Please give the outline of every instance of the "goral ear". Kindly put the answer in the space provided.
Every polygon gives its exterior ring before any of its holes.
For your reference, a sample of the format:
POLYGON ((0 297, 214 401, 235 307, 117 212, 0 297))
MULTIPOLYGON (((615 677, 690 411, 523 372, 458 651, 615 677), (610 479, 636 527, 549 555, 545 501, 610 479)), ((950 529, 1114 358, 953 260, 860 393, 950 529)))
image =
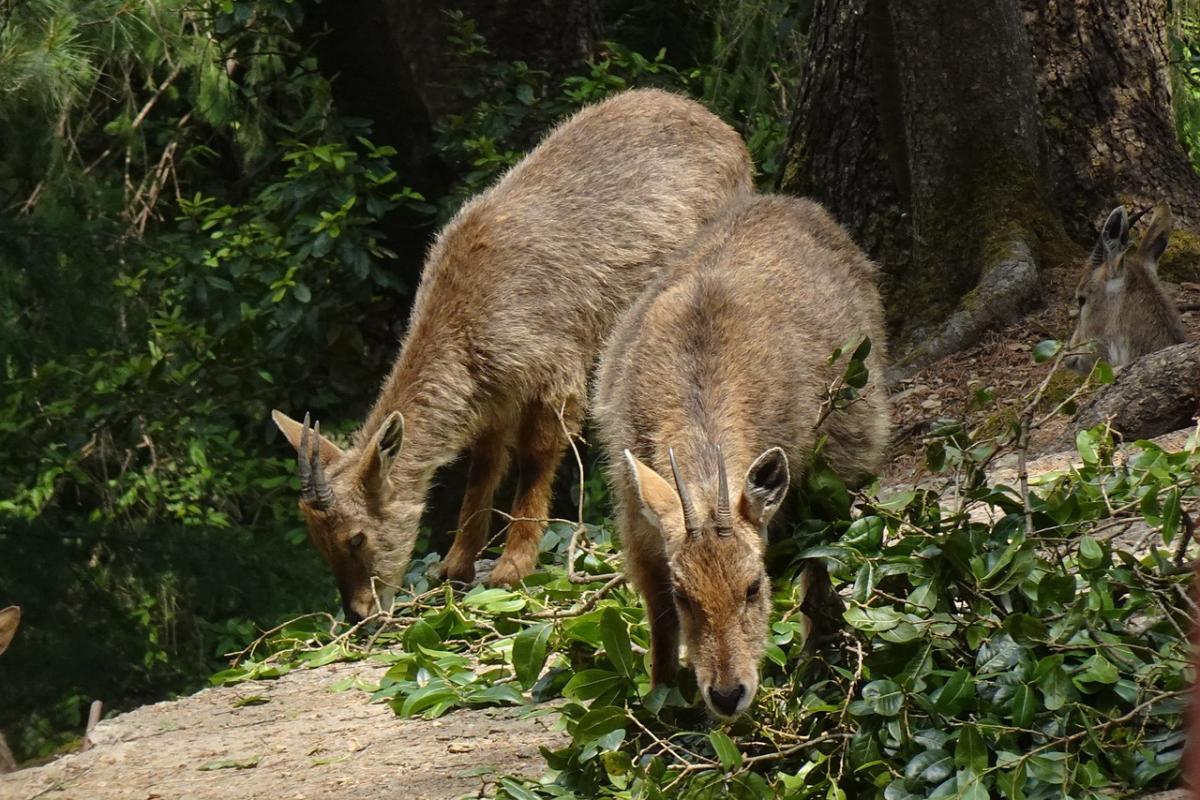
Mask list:
POLYGON ((627 469, 637 491, 643 515, 662 533, 669 543, 676 543, 684 538, 684 529, 682 507, 679 497, 674 488, 652 468, 642 462, 627 449, 624 453, 627 469))
POLYGON ((1166 203, 1159 203, 1154 209, 1153 215, 1147 231, 1139 243, 1138 252, 1143 258, 1142 264, 1153 273, 1157 274, 1157 264, 1168 246, 1173 224, 1172 214, 1166 203))
POLYGON ((742 496, 739 502, 739 510, 744 517, 760 528, 767 525, 782 503, 790 484, 790 475, 787 457, 782 448, 774 447, 764 452, 751 464, 746 473, 742 496))
POLYGON ((388 479, 391 469, 402 450, 405 426, 404 419, 400 411, 394 411, 385 420, 366 445, 360 470, 360 479, 364 488, 368 495, 383 495, 391 488, 388 479))
MULTIPOLYGON (((299 452, 303 430, 302 424, 278 410, 273 410, 271 415, 274 422, 292 446, 299 452)), ((323 436, 319 436, 321 462, 326 466, 340 459, 345 454, 338 446, 323 436)), ((310 436, 314 435, 311 428, 310 436)))

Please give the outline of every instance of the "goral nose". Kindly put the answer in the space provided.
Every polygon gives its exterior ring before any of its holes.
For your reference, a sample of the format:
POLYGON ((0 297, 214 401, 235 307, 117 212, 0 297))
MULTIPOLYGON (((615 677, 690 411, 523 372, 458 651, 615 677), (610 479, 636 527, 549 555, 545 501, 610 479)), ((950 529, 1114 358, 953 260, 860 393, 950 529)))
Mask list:
POLYGON ((710 686, 708 690, 709 699, 714 709, 725 716, 732 717, 737 713, 739 705, 746 692, 745 684, 738 683, 732 687, 724 689, 719 689, 715 686, 710 686))
POLYGON ((351 604, 347 602, 343 602, 343 608, 344 618, 347 623, 353 625, 362 621, 364 617, 358 613, 352 608, 351 604))

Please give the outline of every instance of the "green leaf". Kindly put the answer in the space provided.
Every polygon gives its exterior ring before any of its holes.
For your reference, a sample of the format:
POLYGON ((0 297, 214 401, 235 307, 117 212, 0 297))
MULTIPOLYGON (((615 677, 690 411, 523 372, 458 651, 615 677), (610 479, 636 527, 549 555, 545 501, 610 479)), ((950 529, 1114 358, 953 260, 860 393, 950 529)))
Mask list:
POLYGON ((1010 634, 1006 632, 994 635, 981 646, 977 655, 977 670, 980 675, 1005 672, 1015 666, 1023 648, 1015 642, 1010 634))
POLYGON ((1032 724, 1037 703, 1035 693, 1029 685, 1021 684, 1014 693, 1009 706, 1013 724, 1018 727, 1027 728, 1032 724))
POLYGON ((1077 687, 1083 690, 1082 684, 1095 683, 1107 685, 1115 684, 1119 680, 1120 676, 1116 667, 1102 655, 1096 653, 1081 665, 1080 671, 1075 674, 1074 681, 1077 687))
POLYGON ((626 679, 612 671, 601 669, 588 669, 578 673, 571 678, 563 689, 563 694, 566 698, 588 701, 620 689, 626 683, 626 679))
POLYGON ((956 797, 962 800, 989 800, 989 794, 979 772, 967 770, 958 772, 957 781, 957 792, 956 797))
POLYGON ((526 702, 524 697, 512 684, 497 684, 473 690, 468 693, 466 700, 472 705, 494 705, 509 706, 522 705, 526 702))
POLYGON ((950 754, 940 749, 922 751, 909 761, 905 768, 905 777, 910 780, 919 779, 925 783, 936 784, 943 782, 954 773, 954 761, 950 754))
POLYGON ((935 708, 941 713, 952 716, 957 714, 966 708, 975 698, 974 678, 968 670, 960 669, 952 675, 943 686, 938 689, 933 697, 935 708))
POLYGON ((1172 486, 1168 491, 1162 506, 1162 537, 1164 545, 1170 545, 1179 529, 1182 513, 1180 492, 1178 487, 1172 486))
POLYGON ((522 630, 514 639, 512 657, 515 675, 522 688, 528 690, 535 684, 547 659, 547 649, 553 626, 548 623, 542 623, 522 630))
POLYGON ((868 552, 876 552, 882 544, 884 529, 884 520, 877 516, 864 516, 853 522, 842 537, 840 543, 852 546, 868 552))
POLYGON ((982 774, 988 765, 988 752, 984 739, 975 725, 966 724, 960 727, 954 757, 955 765, 961 769, 976 775, 982 774))
POLYGON ((572 732, 573 739, 576 743, 583 744, 597 739, 607 734, 625 728, 627 717, 624 709, 611 706, 604 706, 589 711, 579 720, 572 732))
POLYGON ((1031 777, 1043 782, 1056 785, 1061 785, 1066 781, 1067 753, 1052 751, 1030 756, 1026 761, 1026 767, 1031 777))
POLYGON ((740 751, 728 735, 718 729, 710 732, 709 739, 720 763, 727 772, 741 766, 742 758, 740 751))
POLYGON ((441 681, 436 681, 417 689, 406 697, 392 701, 392 706, 399 716, 406 718, 418 715, 443 703, 457 701, 459 696, 456 691, 441 681))
POLYGON ((636 674, 636 669, 626 623, 620 613, 614 607, 606 607, 602 615, 600 626, 601 637, 608 659, 618 673, 630 679, 634 678, 636 674))
POLYGON ((1085 464, 1094 465, 1099 462, 1098 441, 1098 437, 1093 431, 1087 430, 1081 430, 1076 435, 1076 444, 1077 450, 1085 464))
POLYGON ((526 599, 518 593, 499 588, 484 589, 477 587, 462 598, 462 604, 467 607, 478 608, 488 613, 495 614, 500 614, 516 612, 524 608, 526 604, 526 599))
POLYGON ((888 717, 896 716, 904 704, 904 696, 901 687, 892 680, 882 679, 869 682, 862 690, 863 701, 878 715, 888 717))
POLYGON ((1024 791, 1027 775, 1024 765, 1018 765, 1017 767, 1000 773, 997 782, 997 787, 1003 796, 1009 800, 1024 800, 1025 796, 1024 791))
POLYGON ((539 800, 539 796, 532 791, 518 783, 515 779, 508 777, 502 777, 499 783, 502 789, 514 800, 539 800))
POLYGON ((845 611, 843 615, 845 620, 851 627, 871 633, 878 633, 892 629, 899 624, 901 617, 899 613, 893 609, 888 607, 876 608, 853 606, 845 611))
POLYGON ((423 619, 418 619, 405 631, 403 639, 406 649, 411 652, 417 652, 420 647, 432 650, 439 648, 442 644, 442 638, 429 622, 423 619))
POLYGON ((1035 673, 1039 687, 1043 693, 1045 709, 1052 711, 1056 711, 1062 708, 1067 702, 1070 686, 1070 680, 1063 666, 1063 655, 1047 656, 1039 663, 1035 673))
POLYGON ((1062 343, 1056 340, 1043 340, 1035 345, 1032 351, 1035 363, 1042 363, 1053 358, 1059 353, 1062 348, 1062 343))
POLYGON ((1080 565, 1086 569, 1094 569, 1098 567, 1103 563, 1104 557, 1104 552, 1100 543, 1090 536, 1083 536, 1079 541, 1079 553, 1080 565))
POLYGON ((1074 599, 1076 588, 1076 580, 1073 576, 1048 573, 1039 580, 1037 588, 1038 606, 1045 611, 1053 607, 1069 605, 1074 599))

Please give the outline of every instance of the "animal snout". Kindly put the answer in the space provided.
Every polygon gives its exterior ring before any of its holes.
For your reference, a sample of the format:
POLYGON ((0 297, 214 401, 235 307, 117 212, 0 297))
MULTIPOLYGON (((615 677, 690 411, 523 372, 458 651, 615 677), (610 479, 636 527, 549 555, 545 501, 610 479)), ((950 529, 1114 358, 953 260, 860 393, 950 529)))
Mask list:
POLYGON ((365 618, 355 610, 349 602, 343 602, 343 610, 345 621, 351 625, 356 624, 362 621, 365 618))
POLYGON ((742 701, 747 691, 745 684, 738 683, 731 687, 719 688, 711 685, 708 689, 708 698, 713 709, 723 716, 730 717, 737 715, 741 710, 742 701))
POLYGON ((1090 371, 1091 364, 1085 357, 1077 355, 1065 357, 1063 363, 1067 368, 1077 373, 1085 374, 1090 371))

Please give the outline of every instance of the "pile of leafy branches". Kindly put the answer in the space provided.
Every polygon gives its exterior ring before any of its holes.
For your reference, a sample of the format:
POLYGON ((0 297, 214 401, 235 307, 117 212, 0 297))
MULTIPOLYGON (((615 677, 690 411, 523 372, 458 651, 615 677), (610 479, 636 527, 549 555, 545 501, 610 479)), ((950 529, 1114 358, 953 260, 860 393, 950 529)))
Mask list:
MULTIPOLYGON (((1100 429, 1079 434, 1080 467, 1029 479, 1023 449, 1045 381, 1004 440, 975 441, 954 420, 943 421, 931 437, 929 463, 936 480, 911 489, 850 491, 818 461, 807 474, 800 524, 770 546, 775 610, 760 692, 751 712, 729 724, 708 717, 686 672, 676 687, 650 687, 647 669, 648 628, 638 598, 621 580, 609 526, 553 520, 543 543, 542 567, 519 592, 477 587, 463 594, 428 582, 435 555, 414 564, 411 591, 389 612, 349 630, 324 615, 303 618, 261 638, 213 681, 236 682, 339 659, 366 658, 391 666, 377 686, 363 687, 402 716, 437 717, 456 708, 528 704, 531 714, 557 713, 570 744, 544 754, 548 770, 540 782, 488 775, 496 797, 883 797, 890 800, 925 797, 1004 798, 1094 797, 1169 785, 1178 774, 1190 656, 1186 633, 1192 612, 1182 568, 1160 549, 1183 551, 1186 499, 1200 495, 1200 429, 1179 454, 1142 441, 1119 453, 1100 429), (813 561, 823 564, 845 603, 838 629, 815 632, 804 611, 813 561), (984 472, 1007 449, 1018 453, 1016 486, 988 482, 984 472), (1125 532, 1141 523, 1148 532, 1134 545, 1125 532)), ((863 379, 859 349, 830 402, 851 402, 863 379)), ((1048 374, 1062 361, 1057 343, 1037 347, 1038 358, 1058 357, 1048 374)), ((1111 381, 1111 371, 1101 365, 1092 380, 1111 381)))

